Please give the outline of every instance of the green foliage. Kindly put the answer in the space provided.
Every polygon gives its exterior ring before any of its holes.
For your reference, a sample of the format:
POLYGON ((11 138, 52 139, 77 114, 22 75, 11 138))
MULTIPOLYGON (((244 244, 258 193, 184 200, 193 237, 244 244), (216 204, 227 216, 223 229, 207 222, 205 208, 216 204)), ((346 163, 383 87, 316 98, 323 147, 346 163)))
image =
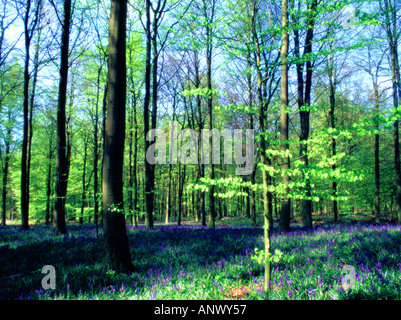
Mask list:
POLYGON ((274 263, 278 263, 281 259, 282 261, 283 254, 284 253, 279 250, 275 250, 275 254, 269 253, 268 252, 267 255, 265 250, 260 250, 257 248, 255 248, 255 255, 251 255, 251 259, 255 261, 260 265, 264 265, 269 262, 274 263))

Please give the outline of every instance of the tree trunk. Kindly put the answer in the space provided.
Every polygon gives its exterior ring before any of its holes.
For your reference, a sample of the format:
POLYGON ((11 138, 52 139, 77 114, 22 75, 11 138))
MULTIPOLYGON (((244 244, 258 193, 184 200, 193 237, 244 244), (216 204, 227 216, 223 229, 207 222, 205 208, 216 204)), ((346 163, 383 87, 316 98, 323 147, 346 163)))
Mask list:
POLYGON ((51 196, 52 190, 51 185, 52 175, 52 171, 53 149, 53 142, 52 144, 53 138, 53 130, 50 129, 49 145, 48 156, 48 167, 47 174, 46 195, 47 199, 46 204, 46 210, 45 223, 50 225, 51 221, 51 196))
POLYGON ((169 223, 170 215, 170 208, 171 190, 171 170, 172 166, 170 162, 168 172, 168 182, 166 198, 166 203, 165 220, 165 224, 167 224, 169 223))
MULTIPOLYGON (((300 118, 300 158, 307 173, 309 165, 308 152, 309 124, 310 112, 309 108, 311 100, 312 78, 313 70, 311 61, 307 60, 308 61, 301 61, 296 64, 297 76, 297 100, 300 118), (306 74, 305 87, 303 77, 305 64, 306 62, 306 74)), ((314 29, 314 25, 316 14, 317 0, 314 0, 311 4, 307 3, 307 12, 306 24, 308 28, 306 32, 304 52, 302 58, 307 57, 312 51, 312 44, 314 29)), ((312 227, 312 208, 310 179, 304 174, 303 177, 305 181, 305 198, 302 203, 302 209, 303 227, 312 227)), ((300 52, 300 47, 299 30, 294 28, 294 48, 295 56, 299 59, 301 59, 300 52)), ((299 24, 299 20, 294 14, 293 19, 295 24, 299 24)), ((291 0, 291 6, 294 10, 294 1, 291 0)), ((300 1, 298 10, 300 10, 300 1)))
POLYGON ((94 203, 94 221, 96 232, 96 236, 98 236, 98 227, 99 213, 98 196, 99 186, 98 173, 99 151, 98 131, 99 121, 99 117, 98 112, 99 112, 100 86, 100 80, 102 67, 98 68, 97 81, 97 89, 94 118, 93 129, 94 140, 93 145, 94 150, 93 151, 94 154, 93 161, 94 185, 93 183, 94 203))
MULTIPOLYGON (((128 200, 129 218, 132 225, 134 225, 136 221, 135 218, 133 198, 134 194, 133 190, 134 186, 134 178, 136 178, 134 171, 133 165, 133 161, 134 135, 134 115, 136 108, 136 98, 134 88, 132 88, 131 97, 131 107, 129 113, 129 117, 128 121, 129 125, 129 137, 128 141, 129 145, 128 164, 128 200)), ((130 77, 132 87, 134 86, 133 82, 132 75, 130 77)))
POLYGON ((29 122, 29 86, 30 78, 29 71, 30 55, 31 31, 29 27, 29 18, 31 6, 31 0, 27 0, 26 5, 27 5, 24 20, 25 49, 24 85, 23 92, 23 137, 22 148, 21 165, 21 219, 22 229, 25 230, 29 229, 29 187, 27 174, 28 144, 29 122))
MULTIPOLYGON (((108 91, 109 85, 107 80, 105 85, 103 98, 102 109, 102 117, 103 115, 102 122, 102 138, 103 144, 102 142, 102 147, 103 153, 105 148, 106 132, 106 125, 107 111, 108 95, 108 91)), ((101 186, 103 183, 103 177, 104 161, 104 157, 102 157, 101 168, 100 177, 101 175, 101 186)), ((103 228, 103 212, 101 209, 100 214, 100 224, 103 228)), ((98 204, 99 203, 95 202, 95 210, 98 205, 98 204)), ((97 198, 98 197, 94 198, 97 199, 97 198)))
MULTIPOLYGON (((150 132, 149 119, 150 94, 151 86, 151 43, 150 4, 150 0, 146 0, 146 56, 145 79, 145 86, 144 109, 144 137, 145 139, 144 144, 145 150, 145 154, 149 147, 150 143, 146 138, 147 134, 150 132)), ((153 188, 154 184, 154 166, 149 163, 145 156, 145 195, 146 205, 145 220, 145 224, 148 229, 153 229, 153 220, 154 192, 153 188)))
MULTIPOLYGON (((26 171, 27 169, 26 178, 26 190, 27 188, 26 198, 29 206, 29 201, 30 195, 29 191, 30 187, 30 175, 32 146, 33 130, 33 113, 36 89, 38 73, 39 63, 39 52, 40 48, 41 28, 39 28, 38 33, 38 42, 35 49, 34 64, 33 78, 32 83, 32 88, 30 98, 29 107, 28 126, 28 130, 27 155, 27 164, 26 171)), ((38 5, 40 6, 41 1, 38 5)))
MULTIPOLYGON (((335 81, 332 80, 333 75, 332 74, 333 70, 332 65, 329 69, 329 79, 330 77, 329 86, 330 114, 330 127, 335 130, 335 113, 334 115, 336 101, 335 100, 335 81)), ((338 219, 338 214, 337 191, 337 181, 333 177, 332 186, 332 194, 334 198, 332 202, 333 210, 333 219, 336 224, 339 218, 338 219)), ((336 139, 333 137, 331 140, 331 154, 333 158, 336 156, 336 139)), ((334 172, 336 168, 336 164, 332 164, 332 171, 334 172)))
MULTIPOLYGON (((391 73, 393 94, 393 104, 394 108, 398 108, 401 95, 400 67, 398 57, 398 42, 399 36, 397 26, 397 20, 396 1, 392 2, 388 0, 384 0, 386 20, 385 24, 387 33, 387 36, 390 47, 391 73)), ((401 224, 401 168, 399 140, 399 120, 394 121, 394 159, 396 178, 396 194, 397 212, 398 224, 401 224)))
MULTIPOLYGON (((376 223, 380 223, 381 218, 380 217, 380 161, 379 157, 380 147, 380 136, 378 132, 376 135, 375 133, 375 188, 374 203, 375 221, 376 223)), ((375 112, 376 116, 378 116, 380 112, 379 106, 379 97, 378 88, 376 82, 372 85, 374 86, 375 104, 375 112)), ((377 123, 376 128, 376 130, 379 130, 379 123, 377 123)))
POLYGON ((112 0, 109 27, 109 57, 108 80, 108 99, 104 151, 103 155, 104 159, 102 189, 103 196, 102 203, 104 238, 104 251, 103 268, 108 270, 133 271, 133 266, 131 260, 129 249, 128 239, 126 231, 123 201, 123 166, 125 131, 125 118, 126 112, 125 108, 126 96, 126 30, 127 2, 124 0, 112 0))
MULTIPOLYGON (((264 167, 265 165, 269 165, 270 160, 266 155, 267 145, 266 138, 266 123, 265 106, 263 98, 262 89, 261 58, 261 55, 259 41, 255 28, 253 27, 252 31, 253 35, 253 41, 256 48, 255 53, 256 61, 257 83, 257 88, 259 111, 260 144, 261 152, 262 177, 263 187, 263 202, 264 224, 264 237, 265 259, 264 264, 265 268, 264 281, 264 289, 267 293, 270 289, 271 283, 271 262, 268 257, 271 253, 271 215, 270 206, 271 197, 269 197, 269 179, 268 174, 264 167)), ((253 8, 251 25, 254 26, 254 20, 255 21, 258 9, 254 3, 253 8)))
MULTIPOLYGON (((248 129, 254 130, 253 112, 252 107, 253 109, 252 77, 251 60, 251 53, 248 43, 247 46, 247 74, 248 96, 248 102, 249 112, 247 116, 248 129)), ((247 188, 248 195, 247 200, 247 210, 251 219, 253 225, 256 226, 257 222, 256 221, 255 198, 254 200, 255 195, 253 190, 251 186, 251 188, 247 188)), ((253 187, 255 183, 256 170, 253 170, 250 176, 250 181, 253 187)))
MULTIPOLYGON (((198 135, 200 138, 203 129, 202 108, 201 99, 200 95, 196 95, 196 106, 198 113, 198 135)), ((201 225, 206 227, 206 220, 205 197, 205 192, 201 191, 198 191, 199 196, 200 200, 199 209, 200 207, 201 225)), ((195 49, 194 54, 194 58, 195 80, 195 89, 200 89, 200 79, 199 62, 198 53, 195 49)), ((197 182, 199 182, 202 177, 203 179, 205 170, 203 161, 200 161, 200 164, 198 164, 197 182)), ((200 144, 202 139, 199 139, 198 143, 200 144)), ((198 150, 202 150, 199 147, 198 150)))
MULTIPOLYGON (((8 176, 8 172, 10 156, 10 147, 11 142, 12 128, 8 127, 6 131, 5 148, 4 165, 3 169, 3 173, 2 200, 2 225, 6 227, 6 219, 7 199, 7 194, 8 176)), ((8 119, 10 122, 10 109, 9 112, 9 119, 8 119)))
POLYGON ((135 104, 133 112, 134 137, 134 141, 133 168, 132 167, 133 174, 133 189, 134 187, 133 203, 134 221, 134 225, 137 226, 138 214, 138 182, 137 169, 138 147, 138 134, 137 115, 136 104, 135 104))
MULTIPOLYGON (((209 219, 208 226, 211 228, 215 228, 215 220, 216 214, 215 214, 214 191, 214 176, 215 174, 214 169, 213 158, 212 141, 213 139, 211 134, 209 140, 209 176, 212 182, 209 186, 209 219)), ((207 73, 206 75, 207 79, 208 97, 207 101, 208 111, 208 125, 210 133, 213 128, 213 97, 212 92, 211 73, 212 53, 212 49, 209 37, 208 39, 207 50, 208 54, 207 55, 207 73)), ((210 32, 208 30, 207 34, 209 35, 210 32)))
POLYGON ((55 199, 54 230, 56 234, 67 234, 67 229, 65 219, 65 204, 67 191, 68 167, 67 151, 66 132, 66 102, 68 78, 68 69, 69 43, 71 14, 71 0, 66 0, 64 3, 64 18, 62 31, 61 52, 60 75, 57 118, 57 141, 56 164, 56 176, 55 199))
POLYGON ((82 188, 81 207, 81 215, 79 219, 79 223, 82 224, 83 224, 83 219, 85 206, 86 198, 86 172, 87 152, 87 146, 89 138, 87 137, 85 137, 84 144, 84 155, 83 164, 82 183, 82 188))
POLYGON ((182 215, 182 203, 183 187, 185 179, 186 169, 186 165, 183 165, 181 171, 181 167, 178 163, 179 167, 178 186, 178 196, 177 194, 178 202, 178 220, 177 224, 180 225, 181 225, 182 215))
MULTIPOLYGON (((166 200, 165 225, 166 223, 168 225, 171 214, 171 186, 172 168, 172 164, 173 152, 171 149, 170 154, 169 161, 168 178, 168 182, 166 200)), ((171 134, 175 134, 173 133, 176 132, 177 128, 175 128, 175 103, 173 103, 173 116, 172 120, 173 126, 174 126, 172 131, 171 134)), ((172 139, 172 137, 169 138, 172 139)))
MULTIPOLYGON (((289 133, 288 129, 289 117, 287 109, 288 107, 288 63, 287 59, 288 49, 288 32, 284 30, 282 37, 282 43, 280 55, 281 63, 281 92, 280 96, 281 102, 281 107, 280 136, 282 151, 283 153, 289 151, 289 133)), ((280 229, 286 231, 290 231, 290 200, 285 192, 282 197, 280 219, 280 229)), ((287 171, 290 167, 289 156, 283 156, 281 166, 283 171, 282 182, 286 189, 290 181, 287 171)), ((282 0, 282 25, 285 29, 288 24, 288 0, 282 0)))

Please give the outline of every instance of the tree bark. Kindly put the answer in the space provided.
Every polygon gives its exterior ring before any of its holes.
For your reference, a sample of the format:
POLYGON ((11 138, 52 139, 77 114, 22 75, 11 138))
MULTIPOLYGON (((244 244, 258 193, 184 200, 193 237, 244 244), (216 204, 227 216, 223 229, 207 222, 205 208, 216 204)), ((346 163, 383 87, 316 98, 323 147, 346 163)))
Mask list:
POLYGON ((66 0, 64 3, 64 17, 62 30, 61 51, 60 76, 58 99, 57 122, 57 141, 56 164, 55 210, 54 219, 54 231, 58 234, 67 234, 67 229, 65 219, 65 204, 67 192, 68 166, 67 152, 66 131, 66 101, 67 95, 68 73, 69 40, 70 34, 71 10, 71 0, 66 0))
MULTIPOLYGON (((393 94, 392 92, 393 100, 393 104, 394 108, 398 108, 401 95, 400 67, 398 57, 398 42, 399 36, 397 26, 397 20, 396 1, 392 2, 388 0, 384 0, 385 6, 386 23, 385 23, 390 50, 391 72, 393 94)), ((396 194, 397 212, 398 224, 401 224, 401 167, 399 139, 399 120, 394 121, 394 159, 396 179, 396 194)), ((399 111, 397 111, 398 115, 399 111)))
MULTIPOLYGON (((212 134, 209 140, 209 176, 211 180, 211 184, 209 186, 209 219, 208 226, 211 228, 215 228, 215 218, 216 214, 215 214, 214 191, 214 166, 213 161, 212 138, 212 134)), ((211 72, 211 54, 207 59, 207 78, 208 98, 207 102, 208 108, 208 124, 209 130, 213 130, 213 118, 212 95, 211 72)))
MULTIPOLYGON (((213 105, 212 82, 212 63, 213 43, 212 45, 213 37, 213 26, 210 24, 214 23, 215 1, 213 1, 210 9, 211 12, 209 17, 206 11, 206 4, 204 4, 204 15, 207 20, 206 29, 206 77, 208 93, 207 101, 208 113, 208 126, 211 133, 213 128, 213 105)), ((212 142, 214 138, 210 135, 208 148, 209 152, 209 175, 211 182, 209 186, 209 219, 208 226, 211 228, 215 228, 215 219, 216 215, 215 211, 214 194, 214 183, 215 173, 213 161, 213 157, 212 142)))
MULTIPOLYGON (((251 57, 249 45, 247 45, 247 74, 248 96, 248 102, 249 112, 247 116, 248 129, 254 130, 253 110, 253 104, 252 81, 251 57)), ((255 183, 256 170, 253 170, 251 174, 249 179, 252 186, 247 188, 248 197, 247 198, 247 213, 250 217, 253 225, 256 226, 257 222, 256 221, 255 198, 254 200, 255 195, 252 187, 255 183)))
POLYGON ((93 186, 94 200, 94 220, 97 237, 98 235, 98 231, 99 209, 98 199, 99 183, 98 174, 99 152, 99 143, 98 139, 99 123, 99 112, 100 86, 100 81, 102 66, 98 68, 97 81, 97 90, 95 107, 95 111, 93 125, 93 134, 94 138, 93 145, 94 150, 93 151, 94 156, 93 157, 93 166, 94 182, 93 186))
MULTIPOLYGON (((334 73, 333 66, 333 61, 331 61, 331 66, 329 66, 329 89, 330 111, 329 113, 330 117, 330 127, 335 130, 335 107, 336 103, 335 96, 335 80, 333 80, 334 73)), ((334 197, 332 202, 333 210, 333 220, 336 224, 339 218, 338 215, 337 191, 337 181, 333 177, 332 186, 332 196, 334 197)), ((336 139, 333 137, 331 140, 331 156, 334 158, 336 155, 336 139)), ((334 172, 336 168, 335 162, 332 166, 332 171, 334 172)))
MULTIPOLYGON (((145 154, 149 147, 150 143, 146 138, 147 135, 150 130, 149 121, 149 116, 151 81, 151 35, 150 0, 146 0, 146 56, 145 79, 144 113, 144 140, 145 154)), ((145 156, 145 197, 146 205, 145 220, 145 224, 148 229, 153 229, 153 218, 154 192, 153 188, 154 184, 154 167, 149 163, 145 156)))
POLYGON ((53 144, 53 132, 52 127, 51 125, 50 130, 48 156, 47 155, 48 163, 47 176, 46 191, 46 195, 47 199, 46 204, 46 208, 45 223, 50 225, 51 221, 51 196, 52 190, 51 186, 52 174, 52 165, 54 149, 53 144))
MULTIPOLYGON (((38 33, 37 44, 35 49, 34 64, 33 76, 32 83, 32 87, 29 104, 28 128, 27 156, 27 164, 26 171, 27 169, 26 180, 27 191, 26 196, 27 202, 29 205, 30 193, 29 195, 31 160, 33 132, 33 114, 35 97, 39 67, 39 52, 40 48, 41 28, 39 28, 38 33)), ((41 6, 41 2, 38 3, 39 7, 41 6)))
POLYGON ((178 202, 178 219, 177 224, 180 225, 181 225, 182 217, 182 203, 183 187, 185 179, 186 171, 186 166, 184 165, 182 166, 182 170, 180 164, 178 164, 179 168, 178 183, 178 192, 177 196, 178 202))
MULTIPOLYGON (((198 135, 200 138, 203 129, 202 108, 201 99, 200 95, 196 95, 196 106, 198 113, 198 135)), ((199 191, 200 204, 199 204, 201 220, 201 225, 206 227, 206 220, 205 197, 205 192, 199 191)), ((199 62, 198 53, 195 49, 194 54, 194 58, 195 80, 195 89, 200 89, 200 79, 199 62)), ((197 181, 204 177, 205 167, 204 169, 204 164, 201 160, 198 166, 197 181)), ((199 139, 199 146, 201 142, 201 139, 199 139)), ((199 147, 198 150, 202 150, 199 147)))
MULTIPOLYGON (((11 153, 10 150, 11 146, 11 142, 12 128, 8 127, 6 131, 5 146, 4 165, 3 169, 3 173, 2 200, 2 225, 6 227, 6 219, 7 199, 8 176, 9 162, 11 153)), ((10 122, 10 111, 9 109, 8 115, 8 119, 10 122)))
POLYGON ((270 159, 266 154, 267 146, 268 148, 266 133, 266 124, 265 105, 262 90, 263 81, 261 71, 261 53, 259 41, 255 26, 255 20, 258 13, 258 9, 257 4, 253 3, 251 20, 252 30, 252 37, 255 47, 256 68, 257 76, 257 90, 259 110, 260 145, 260 150, 261 156, 260 160, 262 167, 263 197, 264 230, 264 242, 265 256, 266 258, 264 262, 265 269, 264 280, 264 291, 269 292, 271 285, 271 262, 268 256, 271 255, 271 225, 272 219, 271 215, 272 213, 270 209, 271 194, 269 190, 269 180, 268 173, 264 167, 270 165, 270 159))
POLYGON ((133 186, 134 190, 133 199, 133 208, 132 208, 134 215, 134 225, 137 226, 138 214, 138 180, 137 169, 138 147, 138 131, 137 116, 136 103, 135 103, 133 111, 133 117, 134 135, 133 139, 134 139, 133 161, 132 175, 133 177, 133 186))
MULTIPOLYGON (((312 42, 314 34, 314 25, 316 14, 317 0, 315 0, 311 3, 307 2, 307 16, 306 21, 307 29, 305 39, 304 53, 301 58, 300 49, 299 29, 294 29, 294 50, 295 56, 300 60, 296 63, 297 77, 297 100, 300 118, 300 158, 304 165, 303 178, 305 181, 305 198, 302 202, 302 209, 303 227, 312 227, 312 213, 311 186, 309 177, 304 173, 308 171, 309 164, 308 151, 309 126, 310 112, 309 108, 311 101, 312 77, 313 72, 312 63, 308 57, 312 51, 312 42), (304 83, 304 73, 305 63, 306 65, 306 73, 305 86, 304 83), (305 57, 307 57, 308 61, 304 61, 305 57)), ((299 20, 294 14, 293 19, 295 25, 299 24, 299 20)), ((294 10, 294 1, 291 0, 291 6, 294 10)), ((298 2, 299 6, 300 11, 300 2, 298 2)))
POLYGON ((111 11, 109 25, 109 57, 108 80, 108 100, 104 150, 103 155, 104 159, 102 189, 103 196, 102 203, 104 238, 104 251, 103 268, 107 270, 132 271, 133 267, 131 260, 129 249, 128 239, 126 231, 123 201, 123 163, 124 153, 126 102, 126 34, 127 2, 124 0, 112 0, 111 5, 111 11))
MULTIPOLYGON (((288 107, 288 64, 287 60, 288 50, 288 32, 284 28, 282 36, 282 43, 280 55, 281 63, 281 92, 280 96, 281 102, 280 131, 281 148, 283 153, 289 151, 289 145, 288 141, 289 137, 288 125, 289 121, 289 117, 287 109, 288 107)), ((285 192, 282 197, 281 204, 280 222, 279 223, 281 231, 290 231, 290 200, 285 192)), ((287 171, 290 167, 289 156, 283 156, 281 166, 283 171, 282 182, 288 192, 287 184, 288 186, 290 179, 287 171)), ((287 29, 288 23, 288 0, 282 0, 282 27, 287 29)))
POLYGON ((79 223, 82 224, 83 224, 83 219, 85 206, 86 198, 86 172, 87 152, 87 147, 89 138, 87 137, 85 137, 84 142, 84 156, 83 163, 82 182, 82 188, 81 207, 81 215, 79 219, 79 223))
MULTIPOLYGON (((129 145, 128 164, 128 201, 129 217, 131 224, 134 224, 135 214, 134 216, 133 194, 134 194, 133 190, 134 184, 133 161, 133 143, 134 138, 133 129, 134 123, 133 109, 135 109, 135 94, 136 93, 132 92, 131 103, 131 109, 129 113, 129 117, 128 121, 129 125, 129 137, 128 141, 129 145)), ((133 84, 131 80, 131 86, 133 84)), ((132 80, 132 76, 130 79, 132 80)))
MULTIPOLYGON (((380 149, 380 136, 378 132, 375 135, 375 189, 374 202, 375 222, 379 224, 381 219, 380 216, 380 161, 379 157, 380 149)), ((380 110, 378 87, 376 83, 373 84, 374 89, 375 103, 375 113, 378 117, 380 110)), ((376 124, 376 130, 379 130, 379 123, 376 124)))
POLYGON ((21 219, 22 229, 25 230, 29 229, 29 187, 27 174, 28 144, 29 122, 29 87, 30 77, 29 73, 30 53, 30 45, 32 37, 32 30, 29 26, 29 19, 31 8, 31 0, 27 0, 26 5, 26 9, 24 19, 25 50, 24 82, 23 95, 24 98, 23 103, 23 140, 22 145, 21 168, 21 219))

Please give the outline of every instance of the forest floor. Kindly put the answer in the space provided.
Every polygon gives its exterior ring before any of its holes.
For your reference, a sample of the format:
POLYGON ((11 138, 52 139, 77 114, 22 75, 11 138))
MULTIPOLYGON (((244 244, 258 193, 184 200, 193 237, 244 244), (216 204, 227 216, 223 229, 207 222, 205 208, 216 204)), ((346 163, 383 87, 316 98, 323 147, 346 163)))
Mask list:
POLYGON ((148 231, 141 224, 137 227, 127 226, 130 249, 135 271, 129 274, 102 271, 102 237, 96 237, 95 228, 91 225, 68 224, 68 236, 54 236, 51 226, 34 225, 27 231, 21 232, 18 224, 0 228, 0 300, 77 299, 81 300, 104 299, 132 300, 169 299, 194 300, 198 299, 307 300, 368 299, 401 299, 401 226, 388 222, 378 225, 372 223, 372 215, 358 215, 343 215, 339 224, 332 224, 329 218, 315 216, 315 228, 305 229, 297 222, 291 223, 292 231, 285 233, 274 231, 272 237, 272 251, 279 259, 272 265, 272 287, 269 293, 263 292, 264 269, 255 258, 255 248, 263 249, 263 238, 262 221, 258 221, 259 226, 254 227, 248 219, 241 217, 224 218, 216 223, 216 230, 194 225, 194 221, 185 221, 183 226, 156 224, 154 230, 148 231), (44 276, 41 272, 43 265, 53 265, 56 272, 56 289, 43 289, 41 283, 44 276))

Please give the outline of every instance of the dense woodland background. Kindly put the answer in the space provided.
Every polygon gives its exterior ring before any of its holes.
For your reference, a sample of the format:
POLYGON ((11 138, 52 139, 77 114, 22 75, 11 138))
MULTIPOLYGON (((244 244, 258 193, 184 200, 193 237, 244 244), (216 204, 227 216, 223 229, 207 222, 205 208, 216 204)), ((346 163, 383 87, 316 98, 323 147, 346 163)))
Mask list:
MULTIPOLYGON (((123 210, 127 224, 145 223, 150 230, 154 223, 181 223, 184 219, 213 227, 215 220, 227 216, 246 215, 255 223, 268 210, 273 224, 288 230, 290 219, 302 220, 305 226, 311 226, 315 214, 330 216, 336 221, 346 212, 373 212, 377 221, 401 219, 401 182, 398 129, 401 110, 398 106, 401 93, 399 57, 401 21, 400 15, 401 3, 395 0, 337 1, 325 0, 253 1, 229 0, 131 1, 127 5, 125 50, 126 67, 125 136, 123 170, 123 210), (144 158, 150 143, 145 140, 145 135, 152 127, 164 130, 168 138, 168 126, 171 121, 179 122, 178 132, 184 129, 255 129, 255 171, 249 176, 235 176, 236 164, 224 164, 223 147, 220 165, 149 164, 144 158), (283 64, 288 68, 288 95, 283 97, 283 64), (283 19, 284 6, 288 6, 287 23, 283 19), (288 40, 288 57, 282 53, 288 40)), ((101 225, 102 174, 107 112, 110 1, 0 0, 0 153, 2 188, 2 225, 19 220, 26 229, 33 223, 54 223, 60 233, 68 232, 63 220, 101 225)))

